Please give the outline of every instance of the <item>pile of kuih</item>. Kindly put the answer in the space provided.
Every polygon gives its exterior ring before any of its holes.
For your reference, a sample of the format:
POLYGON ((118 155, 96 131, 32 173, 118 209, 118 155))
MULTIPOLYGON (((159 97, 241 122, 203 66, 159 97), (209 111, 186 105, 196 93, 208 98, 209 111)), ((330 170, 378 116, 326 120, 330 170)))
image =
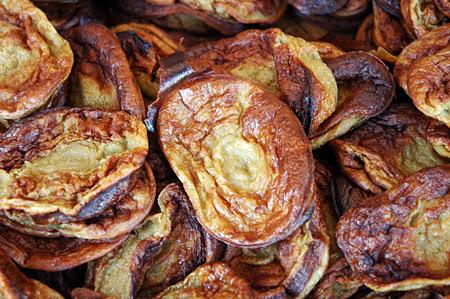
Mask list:
POLYGON ((0 0, 0 298, 324 298, 450 298, 450 2, 446 0, 237 0, 217 1, 185 0, 0 0))

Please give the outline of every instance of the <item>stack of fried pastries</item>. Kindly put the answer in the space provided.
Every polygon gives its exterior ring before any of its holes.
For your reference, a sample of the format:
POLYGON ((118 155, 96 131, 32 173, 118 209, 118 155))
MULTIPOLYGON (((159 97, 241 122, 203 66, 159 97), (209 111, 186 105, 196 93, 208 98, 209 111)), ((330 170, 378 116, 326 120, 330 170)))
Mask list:
POLYGON ((450 3, 446 0, 113 0, 0 0, 0 298, 126 298, 338 298, 450 298, 450 22, 450 3))

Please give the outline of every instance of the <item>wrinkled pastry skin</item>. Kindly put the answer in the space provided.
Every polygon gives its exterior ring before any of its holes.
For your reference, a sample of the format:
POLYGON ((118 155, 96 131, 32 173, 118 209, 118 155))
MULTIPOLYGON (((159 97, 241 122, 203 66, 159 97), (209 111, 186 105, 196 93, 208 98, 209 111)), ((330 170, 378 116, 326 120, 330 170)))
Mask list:
POLYGON ((20 119, 30 114, 46 104, 58 87, 68 78, 73 62, 73 54, 68 43, 58 34, 53 26, 47 19, 44 13, 27 0, 16 1, 12 0, 1 0, 0 5, 0 119, 20 119))
POLYGON ((386 193, 369 198, 356 208, 351 209, 344 214, 339 221, 337 229, 337 236, 338 244, 353 270, 358 273, 365 284, 376 291, 403 290, 419 288, 429 285, 445 285, 449 283, 450 267, 448 250, 450 242, 449 228, 450 218, 450 164, 428 168, 415 173, 393 187, 386 193))
MULTIPOLYGON (((95 215, 83 215, 83 208, 121 181, 129 176, 142 166, 148 151, 148 142, 145 126, 134 117, 124 112, 108 112, 86 109, 66 108, 45 111, 22 121, 14 126, 0 138, 0 210, 10 209, 23 211, 30 215, 45 215, 57 212, 70 217, 82 216, 89 218, 95 215)), ((104 211, 108 206, 95 210, 99 212, 104 211)))
POLYGON ((259 247, 271 244, 284 238, 292 232, 303 222, 302 217, 310 205, 312 196, 313 163, 310 147, 299 121, 289 108, 275 96, 250 81, 224 75, 211 75, 196 73, 166 93, 158 118, 158 133, 162 149, 175 173, 182 182, 192 204, 199 222, 215 237, 229 244, 250 247, 259 247))

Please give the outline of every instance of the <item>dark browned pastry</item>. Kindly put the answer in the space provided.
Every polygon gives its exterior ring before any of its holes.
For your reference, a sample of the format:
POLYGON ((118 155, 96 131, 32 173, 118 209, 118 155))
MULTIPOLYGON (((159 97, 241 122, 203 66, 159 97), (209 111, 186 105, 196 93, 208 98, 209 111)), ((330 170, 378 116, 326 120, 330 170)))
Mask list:
POLYGON ((49 100, 57 91, 68 77, 73 63, 73 54, 67 42, 57 33, 55 29, 47 19, 45 14, 27 0, 21 1, 5 1, 0 1, 0 119, 4 121, 22 118, 48 104, 49 100))
POLYGON ((161 191, 158 200, 161 212, 148 217, 133 233, 127 241, 119 248, 91 264, 91 269, 87 276, 87 285, 96 291, 121 298, 147 298, 152 297, 171 285, 181 280, 198 266, 204 263, 207 258, 211 262, 219 258, 223 249, 219 242, 206 235, 194 216, 190 202, 180 184, 170 184, 161 191), (120 286, 114 281, 110 281, 110 277, 115 277, 124 283, 120 286))
POLYGON ((390 14, 397 17, 402 17, 400 6, 400 0, 374 0, 377 6, 381 7, 383 9, 390 14))
POLYGON ((333 16, 339 18, 359 18, 366 15, 370 8, 370 1, 368 0, 347 0, 346 4, 341 8, 334 12, 330 14, 333 16))
POLYGON ((383 9, 374 3, 373 5, 374 15, 374 19, 373 40, 376 45, 386 50, 390 53, 395 55, 399 54, 406 45, 408 45, 409 41, 408 35, 399 22, 392 16, 383 9))
POLYGON ((0 222, 4 225, 23 233, 40 237, 74 237, 86 239, 111 239, 125 234, 131 231, 145 218, 152 208, 155 197, 156 189, 155 179, 149 166, 145 163, 143 169, 138 171, 132 175, 137 177, 137 179, 133 177, 129 181, 118 195, 120 198, 116 204, 98 216, 81 221, 69 222, 68 223, 41 225, 35 223, 25 215, 21 214, 17 215, 8 211, 4 211, 4 216, 0 216, 0 222))
POLYGON ((315 130, 310 135, 311 144, 313 149, 317 148, 329 141, 343 135, 352 129, 360 125, 371 117, 377 116, 385 110, 391 102, 395 91, 393 78, 388 69, 381 60, 370 54, 363 52, 350 52, 333 59, 325 62, 331 70, 338 84, 338 105, 336 111, 315 130))
POLYGON ((328 268, 323 277, 311 294, 309 298, 318 299, 326 299, 330 298, 343 299, 349 298, 353 296, 363 284, 359 281, 357 277, 348 264, 344 257, 335 262, 328 268))
POLYGON ((443 14, 447 17, 450 18, 450 2, 446 0, 434 0, 434 2, 436 6, 440 11, 443 14))
POLYGON ((326 61, 332 59, 333 59, 346 53, 334 44, 322 41, 314 41, 310 43, 317 48, 319 54, 322 61, 326 61))
POLYGON ((258 249, 243 249, 236 247, 228 247, 224 259, 238 275, 249 281, 258 298, 270 298, 274 296, 291 296, 297 298, 305 298, 321 278, 327 268, 331 252, 335 226, 337 221, 332 206, 330 185, 332 176, 330 171, 322 164, 316 161, 315 178, 316 185, 314 207, 310 220, 286 239, 272 245, 258 249))
POLYGON ((87 0, 71 0, 67 1, 63 0, 62 1, 44 0, 31 0, 35 5, 44 12, 51 23, 58 30, 62 30, 81 25, 85 25, 89 23, 95 23, 106 24, 106 15, 101 7, 95 3, 99 1, 87 0))
MULTIPOLYGON (((442 155, 434 149, 434 144, 427 139, 438 135, 427 129, 436 121, 424 115, 411 104, 407 103, 392 104, 380 117, 371 119, 360 127, 346 135, 342 139, 331 141, 331 146, 336 152, 337 159, 342 171, 356 184, 367 191, 376 194, 389 189, 407 176, 424 168, 450 163, 449 155, 442 155)), ((450 137, 450 129, 445 133, 450 137)))
MULTIPOLYGON (((175 76, 164 81, 158 97, 162 104, 157 121, 157 131, 162 149, 175 173, 183 184, 195 211, 197 217, 202 226, 216 238, 229 244, 245 247, 259 247, 269 245, 287 237, 305 221, 305 216, 312 199, 313 162, 310 147, 299 120, 286 104, 282 103, 278 97, 253 82, 235 77, 201 72, 196 72, 176 83, 176 79, 180 77, 178 70, 175 76), (164 83, 170 82, 175 84, 171 86, 164 83)), ((174 55, 163 58, 162 65, 163 69, 174 61, 170 69, 176 70, 183 69, 183 52, 178 52, 174 55), (175 63, 181 57, 181 64, 175 63)))
POLYGON ((299 37, 307 41, 314 41, 318 40, 328 33, 328 31, 320 27, 307 22, 303 21, 297 17, 293 16, 291 11, 289 9, 278 22, 272 25, 273 28, 280 28, 284 33, 295 37, 299 37))
POLYGON ((341 15, 330 14, 324 15, 314 14, 306 15, 301 13, 294 8, 291 14, 300 19, 301 21, 310 23, 320 27, 335 34, 337 33, 346 35, 354 33, 358 29, 359 25, 363 22, 365 15, 364 13, 359 13, 355 15, 348 14, 343 10, 341 15))
MULTIPOLYGON (((208 2, 189 0, 172 1, 170 4, 162 5, 158 1, 136 0, 117 0, 117 6, 127 14, 135 17, 148 19, 153 22, 158 22, 158 18, 165 17, 166 19, 158 25, 165 25, 175 29, 183 29, 194 30, 201 26, 196 19, 200 20, 208 25, 224 34, 232 34, 241 31, 245 28, 242 24, 265 23, 275 23, 283 14, 287 6, 287 0, 281 0, 259 1, 254 0, 238 1, 233 0, 224 2, 218 1, 208 2), (182 28, 179 27, 181 22, 182 28), (167 19, 168 16, 172 18, 167 19)), ((201 33, 205 33, 202 29, 201 33)))
POLYGON ((70 293, 72 299, 117 299, 116 297, 112 296, 108 296, 91 290, 86 288, 77 288, 73 290, 72 289, 71 295, 70 293))
POLYGON ((198 266, 204 263, 206 259, 206 237, 210 242, 208 255, 211 263, 220 257, 220 251, 224 251, 216 243, 221 243, 205 235, 206 234, 196 219, 190 202, 181 184, 170 184, 161 192, 159 200, 165 204, 170 204, 170 201, 178 207, 173 217, 169 236, 163 242, 160 249, 155 253, 148 256, 142 269, 143 275, 143 281, 139 289, 137 298, 151 298, 171 285, 181 280, 198 266), (219 255, 214 257, 216 253, 219 255))
POLYGON ((408 93, 408 80, 409 70, 412 64, 418 59, 435 54, 450 45, 450 24, 446 24, 428 33, 424 36, 412 42, 407 46, 404 49, 399 56, 394 69, 394 75, 399 85, 408 93))
POLYGON ((340 174, 335 177, 333 184, 333 199, 340 216, 346 211, 357 206, 371 195, 371 193, 366 191, 357 185, 343 174, 340 174))
POLYGON ((82 26, 74 27, 63 32, 63 36, 69 41, 75 56, 75 63, 69 79, 70 85, 70 104, 74 107, 82 107, 99 108, 114 111, 125 111, 133 115, 142 121, 145 115, 145 108, 141 93, 131 70, 126 56, 122 49, 120 41, 117 38, 108 28, 103 25, 97 24, 90 24, 82 26))
POLYGON ((248 282, 236 275, 232 269, 224 263, 216 262, 217 263, 206 264, 199 267, 182 281, 166 289, 155 297, 156 299, 171 298, 234 298, 249 299, 254 298, 254 293, 248 282))
POLYGON ((38 281, 30 279, 22 273, 9 257, 0 249, 0 298, 37 298, 60 299, 65 298, 52 289, 38 281))
POLYGON ((17 263, 21 266, 25 268, 48 271, 60 271, 72 268, 98 258, 104 255, 120 245, 127 239, 127 235, 121 236, 113 239, 97 240, 89 240, 63 237, 57 238, 40 238, 20 233, 16 231, 0 225, 0 248, 17 263))
POLYGON ((124 51, 128 59, 131 69, 142 92, 148 97, 152 99, 156 99, 159 88, 159 78, 157 70, 159 59, 173 53, 177 50, 178 46, 174 40, 165 32, 154 25, 150 24, 129 23, 116 26, 111 29, 117 36, 121 42, 124 51))
POLYGON ((406 26, 411 34, 417 38, 421 38, 425 34, 447 23, 448 19, 440 11, 436 6, 434 0, 401 0, 400 2, 401 12, 406 26))
POLYGON ((0 157, 0 211, 13 210, 22 211, 34 219, 38 223, 60 223, 91 218, 102 213, 114 203, 113 199, 105 202, 105 198, 114 199, 113 193, 121 191, 117 184, 125 180, 134 172, 141 167, 147 154, 148 144, 145 126, 134 117, 124 112, 106 112, 97 110, 75 109, 62 109, 48 110, 19 122, 0 138, 0 146, 2 150, 0 157))
POLYGON ((421 288, 431 285, 448 285, 450 269, 448 256, 449 240, 448 230, 450 203, 450 164, 430 168, 426 168, 411 175, 385 193, 368 198, 361 205, 348 211, 340 218, 337 229, 337 237, 338 243, 352 269, 357 273, 363 283, 372 289, 378 291, 400 290, 421 288))
POLYGON ((214 72, 232 75, 252 80, 262 85, 268 90, 278 95, 290 106, 300 119, 306 132, 313 131, 327 118, 334 112, 337 98, 337 88, 336 83, 330 70, 323 62, 315 46, 301 39, 287 35, 278 29, 269 29, 264 31, 250 30, 240 33, 236 37, 203 44, 197 47, 191 48, 188 54, 188 62, 196 70, 211 68, 214 72))
POLYGON ((316 14, 320 15, 324 15, 332 13, 338 10, 344 6, 347 2, 347 0, 288 0, 289 4, 296 8, 301 14, 308 15, 316 14))

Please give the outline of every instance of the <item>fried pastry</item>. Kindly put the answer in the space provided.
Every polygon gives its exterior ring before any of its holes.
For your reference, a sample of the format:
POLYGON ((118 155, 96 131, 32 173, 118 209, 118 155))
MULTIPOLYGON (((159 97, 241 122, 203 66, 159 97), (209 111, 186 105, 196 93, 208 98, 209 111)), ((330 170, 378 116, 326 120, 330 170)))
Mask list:
POLYGON ((174 53, 178 47, 174 40, 166 32, 152 24, 129 23, 115 26, 111 29, 117 36, 121 42, 124 51, 128 59, 132 71, 141 90, 144 94, 152 99, 156 99, 159 88, 159 77, 157 73, 157 69, 160 58, 174 53))
POLYGON ((407 290, 415 289, 433 285, 448 285, 450 269, 448 257, 448 231, 447 227, 450 195, 449 191, 450 181, 450 164, 430 168, 426 168, 409 176, 385 193, 368 198, 359 206, 348 211, 340 218, 337 229, 337 235, 338 244, 353 270, 357 273, 364 284, 376 291, 407 290))
POLYGON ((111 111, 126 111, 142 121, 145 115, 145 108, 142 95, 131 70, 126 56, 122 49, 120 41, 117 38, 108 28, 103 25, 97 24, 88 24, 88 25, 73 27, 63 32, 63 36, 69 41, 75 56, 75 64, 69 79, 70 85, 70 104, 74 107, 84 107, 104 109, 111 111))
POLYGON ((180 184, 169 184, 160 193, 158 200, 161 212, 148 217, 141 225, 137 227, 132 236, 119 248, 98 260, 92 266, 91 272, 87 277, 87 285, 103 294, 115 296, 119 298, 147 298, 152 297, 166 288, 182 279, 205 261, 208 256, 209 261, 214 261, 219 256, 213 257, 216 253, 220 254, 221 249, 217 242, 207 237, 195 217, 190 203, 180 184), (111 275, 121 280, 123 284, 118 285, 113 281, 108 281, 111 275), (207 246, 206 240, 210 240, 207 246))
POLYGON ((344 6, 331 14, 332 16, 342 18, 354 18, 366 15, 370 8, 370 4, 368 0, 348 0, 344 6))
POLYGON ((137 171, 138 180, 131 179, 130 190, 123 189, 119 193, 120 198, 116 204, 98 216, 81 221, 56 224, 41 225, 33 222, 33 220, 26 216, 11 214, 8 211, 4 212, 4 216, 0 218, 0 222, 4 225, 23 233, 40 237, 74 237, 86 239, 111 239, 130 232, 145 218, 152 208, 155 197, 156 189, 156 183, 150 168, 145 162, 143 170, 137 171))
POLYGON ((228 246, 224 259, 238 275, 250 282, 258 298, 270 298, 279 296, 301 298, 305 298, 323 275, 328 265, 336 221, 331 202, 331 172, 321 163, 316 160, 315 178, 316 184, 314 206, 311 217, 305 224, 286 239, 266 247, 255 249, 250 249, 228 246))
POLYGON ((371 117, 377 116, 385 110, 392 101, 395 91, 393 78, 389 71, 382 61, 376 57, 370 54, 362 52, 349 52, 334 59, 326 61, 327 65, 331 69, 338 84, 338 104, 335 112, 321 124, 317 130, 313 131, 310 135, 311 145, 314 150, 329 141, 343 135, 352 129, 360 125, 371 117))
POLYGON ((50 288, 38 281, 30 279, 22 273, 8 256, 0 249, 0 298, 37 298, 60 299, 65 298, 54 290, 50 288))
POLYGON ((12 127, 7 133, 0 137, 2 152, 0 156, 0 207, 1 211, 12 210, 23 211, 31 217, 43 218, 44 223, 61 223, 91 218, 100 214, 112 205, 115 201, 104 201, 107 191, 115 192, 114 187, 141 167, 147 154, 148 144, 145 126, 134 117, 124 112, 106 112, 98 110, 67 108, 46 111, 24 120, 12 127))
POLYGON ((218 73, 228 74, 252 80, 262 85, 267 89, 281 96, 284 101, 292 108, 302 122, 306 132, 313 131, 328 117, 332 114, 335 108, 337 99, 337 85, 329 68, 323 63, 316 47, 304 40, 287 35, 278 29, 270 29, 263 31, 251 30, 243 32, 231 39, 223 39, 216 42, 206 43, 190 49, 188 53, 188 62, 197 71, 208 67, 218 73))
POLYGON ((206 264, 199 267, 182 281, 166 289, 155 297, 159 299, 166 298, 240 298, 245 299, 250 298, 254 298, 254 293, 248 282, 236 275, 232 269, 224 263, 216 262, 217 263, 206 264))
POLYGON ((433 55, 450 45, 450 24, 446 24, 426 34, 422 37, 412 42, 407 46, 403 50, 400 54, 394 68, 394 75, 399 85, 408 93, 408 82, 409 70, 415 61, 428 56, 433 55))
POLYGON ((444 0, 434 0, 434 2, 436 6, 440 11, 443 14, 448 18, 450 18, 450 4, 448 1, 444 0))
MULTIPOLYGON (((232 245, 247 247, 256 247, 267 246, 288 236, 305 221, 304 215, 308 211, 312 196, 313 168, 311 150, 301 125, 294 113, 275 95, 253 82, 235 77, 202 72, 196 72, 179 81, 180 74, 177 70, 175 77, 164 80, 158 97, 162 104, 157 121, 157 131, 162 149, 176 175, 182 182, 192 204, 199 221, 205 229, 218 239, 232 245)), ((175 70, 183 69, 182 52, 162 59, 162 68, 181 57, 181 63, 169 66, 175 70)))
MULTIPOLYGON (((450 159, 435 150, 433 144, 427 139, 437 135, 427 129, 435 122, 434 120, 424 115, 409 103, 394 104, 377 118, 373 118, 357 129, 338 140, 331 141, 331 146, 336 152, 337 160, 343 172, 356 184, 365 190, 374 194, 380 193, 389 189, 409 175, 424 168, 450 163, 450 159)), ((446 133, 450 137, 450 129, 446 133)))
POLYGON ((345 174, 339 173, 335 178, 333 184, 333 199, 337 210, 340 217, 346 210, 356 207, 367 198, 371 195, 374 195, 371 193, 366 191, 357 185, 351 180, 344 175, 345 174))
POLYGON ((376 5, 380 7, 390 14, 397 17, 402 17, 401 13, 400 4, 400 0, 375 0, 376 5))
MULTIPOLYGON (((198 19, 224 34, 234 34, 246 28, 241 24, 249 24, 260 23, 264 24, 273 23, 280 19, 287 6, 287 0, 275 0, 263 2, 254 0, 238 1, 228 1, 224 2, 216 1, 210 2, 187 0, 173 1, 169 4, 163 5, 154 1, 144 0, 127 0, 125 1, 117 1, 117 6, 127 14, 139 18, 145 18, 149 19, 153 22, 158 22, 158 18, 166 17, 165 23, 158 25, 171 25, 167 18, 175 16, 179 18, 184 18, 183 22, 188 17, 198 19)), ((183 29, 192 29, 191 24, 185 22, 183 29)), ((194 28, 199 27, 198 22, 194 28)), ((173 23, 180 23, 178 20, 173 23)))
POLYGON ((1 0, 0 5, 0 120, 11 120, 23 118, 46 105, 51 97, 69 76, 73 62, 73 54, 68 43, 57 33, 55 29, 47 19, 44 13, 27 0, 1 0))
POLYGON ((448 19, 442 14, 436 6, 434 0, 401 0, 400 3, 401 11, 405 24, 408 28, 409 32, 417 38, 420 38, 427 33, 447 23, 448 19))
POLYGON ((2 250, 18 264, 22 267, 46 271, 60 271, 72 268, 98 258, 104 255, 120 245, 127 239, 128 235, 124 235, 113 239, 91 240, 61 237, 59 238, 43 238, 35 237, 17 232, 4 226, 0 225, 0 249, 2 250))
POLYGON ((445 123, 450 129, 450 93, 448 89, 450 74, 450 45, 436 53, 419 59, 414 62, 409 69, 408 78, 408 94, 412 99, 416 107, 424 114, 439 120, 445 123))

